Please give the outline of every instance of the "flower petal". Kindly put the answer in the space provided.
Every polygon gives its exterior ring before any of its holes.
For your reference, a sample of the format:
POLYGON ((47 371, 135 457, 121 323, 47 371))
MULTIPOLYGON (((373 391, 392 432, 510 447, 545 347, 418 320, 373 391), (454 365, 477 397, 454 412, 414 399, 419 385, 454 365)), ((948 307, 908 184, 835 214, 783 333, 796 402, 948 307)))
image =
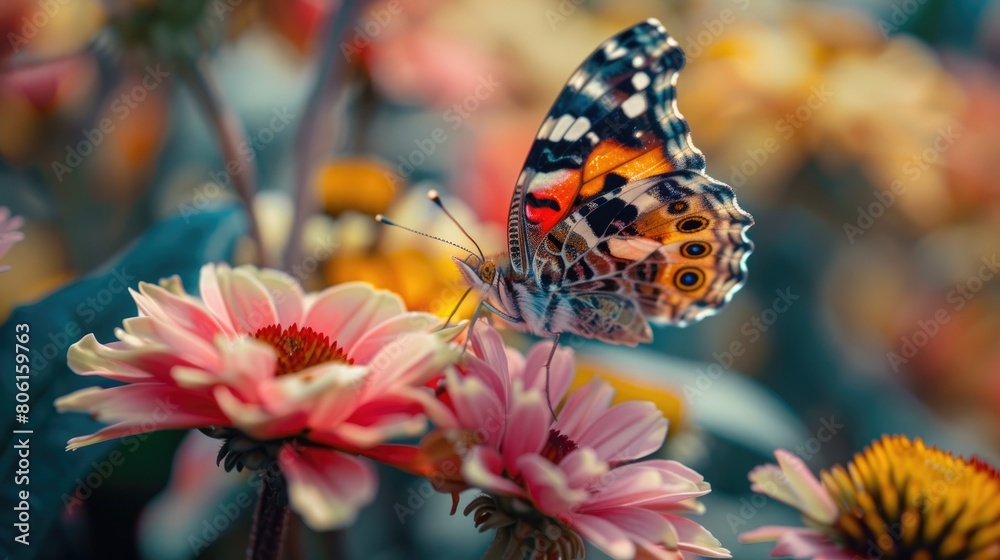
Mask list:
POLYGON ((796 456, 784 450, 779 449, 774 453, 780 465, 769 464, 754 469, 749 475, 754 491, 767 495, 798 509, 811 518, 821 523, 831 523, 836 519, 838 510, 833 499, 803 461, 796 456))
POLYGON ((615 560, 630 560, 636 556, 636 548, 634 544, 620 527, 600 517, 591 515, 575 515, 567 522, 583 537, 595 545, 615 560))
POLYGON ((278 457, 282 472, 288 482, 289 503, 311 529, 323 531, 347 526, 356 519, 359 509, 372 501, 376 491, 376 478, 374 470, 365 461, 334 451, 312 448, 296 448, 286 444, 279 453, 278 457))
POLYGON ((405 312, 405 307, 400 297, 387 291, 374 289, 368 284, 360 282, 349 282, 329 288, 318 294, 308 307, 303 325, 328 336, 342 348, 352 349, 357 341, 369 330, 392 317, 405 312))
POLYGON ((492 449, 481 446, 472 449, 464 459, 462 467, 462 475, 469 484, 487 491, 518 497, 526 497, 524 490, 519 486, 509 479, 502 476, 503 470, 502 459, 498 453, 492 449))

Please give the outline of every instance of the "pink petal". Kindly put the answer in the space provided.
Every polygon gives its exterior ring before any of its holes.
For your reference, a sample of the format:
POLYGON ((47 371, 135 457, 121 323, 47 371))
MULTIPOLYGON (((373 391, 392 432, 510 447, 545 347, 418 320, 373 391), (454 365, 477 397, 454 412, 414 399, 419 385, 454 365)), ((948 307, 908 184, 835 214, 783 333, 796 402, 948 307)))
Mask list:
POLYGON ((723 547, 721 542, 716 538, 703 526, 689 519, 673 515, 666 516, 675 530, 680 549, 688 552, 692 552, 702 556, 714 558, 730 558, 731 554, 729 550, 723 547))
POLYGON ((200 286, 204 302, 217 318, 231 325, 236 333, 252 334, 261 328, 279 323, 277 310, 266 287, 256 278, 257 268, 246 266, 231 269, 228 265, 220 264, 214 267, 210 265, 203 266, 200 286))
POLYGON ((305 306, 303 290, 297 281, 286 273, 272 269, 259 269, 254 272, 254 276, 266 289, 277 313, 276 322, 286 327, 295 324, 303 324, 305 306))
POLYGON ((370 285, 359 282, 348 282, 327 289, 320 293, 307 309, 303 325, 328 336, 343 348, 353 348, 356 342, 369 330, 392 317, 404 313, 405 308, 399 296, 383 290, 374 290, 370 285))
POLYGON ((388 344, 392 343, 404 335, 415 332, 428 331, 434 326, 442 322, 439 318, 431 314, 419 312, 409 312, 391 317, 364 333, 346 353, 357 363, 370 363, 373 357, 388 344))
POLYGON ((786 451, 778 449, 775 453, 780 465, 764 465, 756 468, 748 475, 754 491, 767 495, 798 509, 811 518, 821 523, 830 523, 836 518, 838 510, 832 498, 801 459, 786 451))
POLYGON ((569 524, 586 539, 595 545, 615 560, 630 560, 636 556, 636 547, 621 528, 610 522, 597 516, 579 514, 563 520, 569 524))
POLYGON ((398 385, 412 386, 425 384, 434 376, 440 374, 444 367, 454 362, 458 351, 443 344, 437 336, 429 333, 411 333, 398 338, 387 345, 374 356, 368 365, 369 371, 362 393, 367 397, 384 393, 392 387, 398 385))
POLYGON ((231 336, 235 334, 228 324, 219 321, 201 302, 190 296, 176 294, 160 286, 146 283, 140 283, 138 292, 130 288, 129 290, 139 309, 144 315, 166 323, 172 324, 205 340, 211 342, 218 334, 226 334, 231 336))
POLYGON ((740 542, 747 543, 754 543, 772 541, 779 542, 771 552, 771 556, 776 557, 811 558, 818 560, 858 560, 857 556, 841 548, 830 540, 828 536, 817 530, 808 528, 798 527, 767 526, 743 533, 739 537, 740 542))
POLYGON ((654 452, 661 447, 667 432, 667 421, 657 407, 650 402, 631 401, 621 403, 594 417, 590 426, 583 430, 575 441, 580 445, 595 448, 600 459, 613 463, 629 461, 642 457, 654 452))
POLYGON ((447 375, 448 391, 459 427, 474 430, 478 443, 498 449, 503 436, 507 415, 500 396, 490 389, 481 379, 474 377, 463 378, 453 371, 449 371, 447 375))
POLYGON ((600 460, 594 450, 589 448, 579 448, 569 453, 558 465, 566 477, 568 485, 575 488, 579 488, 587 486, 603 477, 609 470, 608 464, 600 460))
POLYGON ((553 428, 578 443, 583 441, 582 436, 585 430, 590 426, 594 419, 608 409, 614 394, 613 389, 605 382, 594 380, 571 393, 567 401, 560 410, 558 419, 553 428))
MULTIPOLYGON (((563 398, 570 387, 575 376, 574 360, 572 348, 561 347, 556 350, 549 368, 549 395, 553 405, 557 405, 563 398)), ((524 371, 522 378, 526 389, 534 389, 544 392, 546 387, 546 371, 545 364, 551 351, 551 341, 536 343, 528 353, 525 360, 524 371)))
POLYGON ((588 498, 587 490, 576 488, 571 488, 565 475, 559 467, 539 455, 524 455, 517 460, 516 468, 523 478, 529 494, 539 510, 549 515, 555 516, 573 511, 576 506, 588 498))
POLYGON ((268 410, 258 403, 242 401, 229 387, 220 385, 214 388, 213 394, 220 410, 224 413, 227 420, 226 424, 234 426, 250 436, 262 440, 281 438, 300 433, 307 426, 308 416, 308 411, 303 409, 289 409, 281 411, 274 411, 268 410))
POLYGON ((512 481, 501 474, 504 470, 502 458, 495 450, 481 446, 472 449, 464 459, 462 467, 462 475, 469 484, 487 491, 518 497, 526 497, 524 490, 512 481))
POLYGON ((376 491, 376 478, 374 470, 364 461, 338 452, 313 448, 296 448, 288 444, 281 449, 278 457, 282 472, 288 482, 289 503, 312 530, 323 531, 348 526, 356 519, 359 509, 372 501, 376 491))
POLYGON ((169 322, 161 321, 148 317, 126 318, 123 323, 124 330, 132 335, 137 336, 147 341, 145 345, 161 345, 173 350, 175 354, 184 356, 185 361, 196 367, 204 369, 216 369, 222 366, 218 352, 210 339, 206 340, 169 322))
POLYGON ((227 425, 226 419, 209 399, 172 386, 156 383, 137 383, 106 389, 94 387, 80 390, 57 399, 54 404, 59 412, 74 411, 90 413, 95 419, 108 423, 118 422, 89 436, 83 436, 71 439, 66 447, 70 450, 123 436, 164 429, 193 428, 214 425, 227 425))
MULTIPOLYGON (((505 466, 510 469, 518 465, 518 459, 524 456, 535 455, 541 451, 549 436, 549 427, 551 423, 551 412, 542 392, 534 391, 522 392, 516 386, 503 437, 502 452, 505 466)), ((511 473, 516 474, 517 470, 511 473)))

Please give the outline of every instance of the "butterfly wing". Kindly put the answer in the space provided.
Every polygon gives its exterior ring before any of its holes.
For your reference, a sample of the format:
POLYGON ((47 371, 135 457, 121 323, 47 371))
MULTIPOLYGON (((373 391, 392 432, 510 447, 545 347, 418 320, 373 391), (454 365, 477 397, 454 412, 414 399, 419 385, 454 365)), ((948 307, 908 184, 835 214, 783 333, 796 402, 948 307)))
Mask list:
POLYGON ((508 246, 512 270, 519 277, 529 271, 535 249, 555 225, 591 200, 628 182, 681 169, 704 171, 704 157, 691 142, 688 125, 677 110, 675 99, 675 81, 684 63, 684 53, 655 18, 635 26, 604 42, 572 75, 541 126, 517 182, 508 219, 508 246))
POLYGON ((746 279, 746 260, 753 248, 745 233, 753 223, 752 217, 740 208, 730 187, 699 172, 682 170, 631 182, 592 199, 557 224, 546 236, 535 255, 533 265, 539 284, 551 286, 555 299, 563 302, 584 320, 549 326, 552 332, 569 332, 610 342, 630 344, 650 339, 648 324, 635 320, 634 315, 644 316, 657 323, 683 325, 700 319, 725 305, 746 279), (622 328, 608 330, 609 315, 624 323, 622 328))

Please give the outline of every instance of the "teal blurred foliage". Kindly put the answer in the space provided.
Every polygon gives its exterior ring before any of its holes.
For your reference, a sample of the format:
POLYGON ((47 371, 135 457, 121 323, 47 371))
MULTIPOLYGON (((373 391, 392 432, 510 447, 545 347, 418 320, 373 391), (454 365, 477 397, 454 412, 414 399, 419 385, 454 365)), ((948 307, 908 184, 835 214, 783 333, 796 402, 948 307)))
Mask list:
MULTIPOLYGON (((4 503, 20 503, 17 492, 26 488, 30 491, 30 547, 13 544, 16 531, 12 523, 4 524, 0 531, 4 555, 19 558, 66 558, 65 551, 80 534, 88 535, 89 545, 115 537, 115 532, 103 532, 87 512, 86 502, 104 487, 130 484, 149 497, 157 476, 164 477, 163 465, 169 465, 169 438, 139 434, 118 442, 109 442, 66 453, 66 442, 77 435, 98 430, 102 424, 84 416, 56 413, 54 399, 85 387, 109 385, 105 379, 75 375, 65 364, 65 350, 85 333, 92 332, 102 341, 109 341, 124 319, 137 313, 128 291, 140 282, 155 282, 176 274, 188 285, 197 285, 198 272, 203 263, 231 260, 237 240, 245 233, 245 219, 239 210, 230 206, 187 217, 178 216, 150 226, 146 233, 105 265, 36 303, 18 307, 0 329, 5 340, 14 340, 17 325, 28 324, 30 333, 31 365, 29 422, 25 426, 13 425, 13 414, 3 417, 4 434, 16 428, 30 428, 34 434, 12 437, 30 439, 30 474, 26 485, 3 484, 2 491, 4 503), (117 454, 113 465, 107 460, 108 452, 117 454), (53 524, 62 520, 59 529, 52 531, 53 524), (75 526, 77 535, 65 533, 75 526), (145 453, 132 455, 140 447, 145 453)), ((17 451, 9 439, 0 458, 5 481, 13 481, 18 461, 17 451)), ((118 528, 128 531, 134 518, 125 514, 121 504, 104 513, 119 518, 118 528)), ((0 352, 0 363, 14 365, 14 344, 4 344, 0 352)), ((2 385, 3 401, 14 403, 14 382, 2 385)), ((88 554, 86 550, 78 550, 82 558, 88 554)))

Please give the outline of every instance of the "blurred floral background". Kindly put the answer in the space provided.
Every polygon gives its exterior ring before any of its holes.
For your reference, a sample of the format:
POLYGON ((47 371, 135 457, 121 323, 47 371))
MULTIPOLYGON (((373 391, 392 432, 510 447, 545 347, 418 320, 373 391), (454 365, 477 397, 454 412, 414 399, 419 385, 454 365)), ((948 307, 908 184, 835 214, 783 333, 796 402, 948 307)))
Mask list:
MULTIPOLYGON (((598 375, 614 381, 622 398, 653 399, 672 422, 663 454, 697 468, 713 486, 702 521, 738 559, 767 558, 768 545, 739 545, 737 533, 771 523, 797 524, 794 510, 751 494, 746 474, 776 447, 790 449, 816 470, 844 461, 881 434, 903 434, 996 463, 1000 450, 1000 193, 992 167, 1000 158, 1000 2, 985 0, 796 1, 792 0, 399 0, 344 3, 325 0, 5 0, 0 7, 0 204, 25 219, 23 237, 4 258, 0 313, 6 319, 19 306, 35 332, 36 369, 65 368, 65 348, 88 331, 105 337, 135 309, 125 288, 176 273, 189 280, 208 259, 281 264, 310 289, 360 279, 402 294, 409 307, 448 316, 463 291, 447 245, 375 223, 378 212, 423 232, 462 242, 461 234, 424 196, 433 187, 486 250, 499 252, 513 185, 539 124, 570 73, 602 40, 643 19, 657 16, 685 50, 689 61, 678 82, 678 102, 708 163, 708 174, 733 185, 742 206, 755 216, 748 283, 720 313, 686 329, 660 328, 653 343, 635 350, 570 340, 581 362, 581 378, 598 375), (240 204, 252 204, 256 219, 250 224, 240 204)), ((247 478, 209 467, 218 443, 197 434, 154 433, 65 454, 63 443, 88 420, 55 416, 50 401, 67 391, 56 374, 32 386, 36 435, 32 486, 53 492, 52 511, 35 513, 29 558, 240 558, 253 511, 240 500, 247 478)), ((479 559, 489 540, 459 514, 449 518, 450 498, 425 491, 415 478, 385 469, 376 502, 345 532, 317 534, 293 522, 291 541, 300 557, 401 558, 479 559)), ((13 471, 14 456, 6 445, 2 464, 13 471)), ((525 349, 531 340, 511 334, 509 342, 525 349)))

